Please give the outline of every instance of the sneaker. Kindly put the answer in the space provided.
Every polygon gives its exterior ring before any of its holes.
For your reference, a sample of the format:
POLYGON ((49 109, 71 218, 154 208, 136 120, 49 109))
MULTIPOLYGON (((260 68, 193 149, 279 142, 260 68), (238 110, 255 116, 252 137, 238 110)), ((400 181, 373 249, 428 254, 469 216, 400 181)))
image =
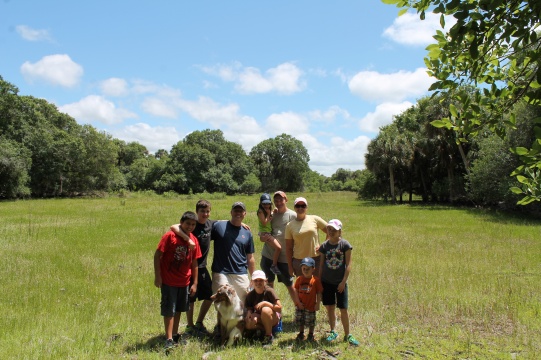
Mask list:
POLYGON ((262 342, 262 345, 265 346, 269 346, 273 344, 274 337, 271 335, 266 335, 262 342))
POLYGON ((273 327, 272 330, 273 335, 274 335, 283 331, 282 324, 283 326, 282 320, 280 317, 278 324, 273 327))
POLYGON ((187 325, 184 332, 189 335, 193 336, 197 335, 198 330, 197 329, 196 327, 192 325, 193 326, 187 325))
POLYGON ((271 265, 270 268, 271 272, 272 272, 276 275, 281 275, 281 271, 279 269, 277 265, 271 265))
POLYGON ((164 350, 166 350, 167 351, 175 347, 175 343, 174 343, 173 339, 168 339, 165 341, 164 350))
POLYGON ((351 345, 355 346, 359 346, 359 341, 355 339, 353 335, 350 334, 344 337, 344 341, 349 343, 351 345))
POLYGON ((331 342, 335 340, 336 338, 337 340, 338 334, 336 331, 332 330, 331 330, 327 338, 326 339, 327 342, 331 342))
POLYGON ((210 333, 205 327, 202 323, 197 323, 196 322, 195 327, 198 333, 202 334, 202 335, 206 336, 210 335, 210 333))
POLYGON ((315 338, 313 333, 309 333, 307 337, 307 341, 310 342, 315 342, 315 338))
POLYGON ((297 335, 296 340, 296 341, 300 341, 299 342, 304 340, 305 338, 305 336, 303 332, 301 332, 297 335))

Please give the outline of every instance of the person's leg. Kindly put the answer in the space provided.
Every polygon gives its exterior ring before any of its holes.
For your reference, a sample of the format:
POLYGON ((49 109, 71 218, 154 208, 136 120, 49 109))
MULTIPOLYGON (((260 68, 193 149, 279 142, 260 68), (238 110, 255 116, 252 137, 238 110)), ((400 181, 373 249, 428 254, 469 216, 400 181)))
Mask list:
POLYGON ((345 336, 349 335, 350 334, 349 323, 349 319, 348 310, 346 309, 340 309, 341 322, 342 324, 345 336))
POLYGON ((272 336, 272 327, 278 324, 279 319, 278 319, 277 315, 272 309, 268 307, 264 307, 261 312, 260 319, 265 331, 265 335, 268 336, 272 336))
POLYGON ((203 300, 201 304, 199 312, 196 323, 199 324, 203 324, 205 317, 209 310, 212 304, 212 301, 210 300, 203 300))
POLYGON ((180 322, 181 312, 176 312, 174 318, 173 317, 172 335, 175 334, 175 335, 178 334, 178 330, 180 322))
POLYGON ((190 328, 194 326, 193 318, 194 312, 194 307, 195 303, 194 302, 190 302, 189 308, 186 314, 187 320, 187 327, 190 328))
POLYGON ((261 256, 260 265, 261 270, 264 271, 267 278, 267 282, 269 285, 274 283, 276 276, 271 270, 271 265, 272 267, 273 260, 264 256, 261 256))
POLYGON ((238 296, 242 303, 244 303, 246 296, 248 292, 248 288, 250 285, 250 281, 247 274, 240 275, 234 274, 227 274, 226 277, 229 283, 235 290, 238 296))
POLYGON ((173 335, 173 331, 174 323, 173 317, 165 316, 163 318, 164 322, 165 334, 166 340, 171 339, 172 339, 173 335))

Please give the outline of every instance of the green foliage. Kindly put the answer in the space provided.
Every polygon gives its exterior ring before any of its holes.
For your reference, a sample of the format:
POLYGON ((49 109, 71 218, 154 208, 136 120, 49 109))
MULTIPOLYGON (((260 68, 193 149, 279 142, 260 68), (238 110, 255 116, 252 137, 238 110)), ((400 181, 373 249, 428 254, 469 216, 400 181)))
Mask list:
POLYGON ((30 180, 29 171, 31 167, 31 154, 29 150, 24 147, 18 145, 16 142, 0 137, 0 198, 7 199, 21 197, 26 197, 30 195, 30 188, 27 186, 30 180))
MULTIPOLYGON (((441 23, 444 27, 444 15, 453 16, 457 21, 446 34, 439 30, 434 37, 437 43, 428 47, 428 55, 425 62, 431 76, 437 80, 429 89, 447 94, 454 101, 449 104, 450 116, 439 119, 433 123, 435 126, 449 128, 457 132, 457 142, 467 142, 466 135, 476 136, 485 126, 504 139, 507 135, 508 125, 513 126, 515 117, 510 115, 507 125, 501 121, 505 114, 512 112, 515 104, 522 100, 534 106, 541 106, 541 94, 539 90, 541 82, 541 38, 538 34, 541 14, 541 2, 537 1, 437 0, 387 0, 383 3, 393 4, 402 9, 414 8, 424 20, 425 12, 430 10, 437 14, 441 14, 441 23), (467 87, 474 91, 464 91, 467 87)), ((536 134, 536 140, 527 150, 515 149, 514 153, 520 156, 521 165, 516 168, 513 174, 524 186, 520 188, 525 197, 518 203, 523 204, 541 200, 541 184, 537 179, 538 171, 541 167, 541 158, 539 154, 541 138, 541 129, 536 134)))
POLYGON ((259 178, 262 184, 262 191, 269 191, 273 189, 281 189, 285 191, 300 191, 303 187, 303 180, 309 169, 308 163, 310 159, 307 151, 302 142, 287 134, 282 134, 272 139, 265 140, 254 147, 250 152, 250 156, 259 174, 259 178))

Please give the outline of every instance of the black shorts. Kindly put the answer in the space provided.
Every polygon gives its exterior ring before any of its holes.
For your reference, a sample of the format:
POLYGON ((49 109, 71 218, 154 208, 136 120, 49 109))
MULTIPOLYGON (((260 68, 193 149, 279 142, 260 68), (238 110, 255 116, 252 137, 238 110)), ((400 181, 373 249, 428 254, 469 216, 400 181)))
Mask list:
POLYGON ((278 269, 280 270, 281 274, 279 275, 274 274, 270 269, 273 262, 272 259, 267 258, 264 256, 261 257, 260 266, 263 271, 264 271, 266 276, 269 283, 273 283, 275 280, 275 276, 279 280, 277 281, 283 283, 287 287, 293 286, 294 277, 289 277, 289 271, 288 264, 279 262, 277 264, 278 269))
POLYGON ((165 317, 173 317, 177 313, 184 312, 188 311, 189 307, 189 292, 188 287, 176 287, 162 284, 160 289, 161 291, 161 315, 165 317))
POLYGON ((348 309, 348 287, 347 283, 342 293, 337 292, 338 285, 330 284, 322 282, 323 287, 322 302, 324 306, 331 305, 336 305, 340 309, 348 309))
MULTIPOLYGON (((211 300, 212 292, 212 279, 206 267, 202 268, 198 268, 198 284, 196 293, 194 296, 190 296, 189 303, 193 303, 198 300, 202 301, 203 300, 211 300)), ((193 283, 194 282, 190 281, 190 288, 193 283)))

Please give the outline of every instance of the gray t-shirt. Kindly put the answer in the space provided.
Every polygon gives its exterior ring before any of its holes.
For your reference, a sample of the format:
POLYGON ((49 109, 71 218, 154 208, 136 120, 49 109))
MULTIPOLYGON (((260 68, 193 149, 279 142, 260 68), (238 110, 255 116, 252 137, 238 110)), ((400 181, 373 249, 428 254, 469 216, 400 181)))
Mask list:
POLYGON ((343 279, 346 267, 346 259, 345 255, 347 251, 352 249, 351 243, 344 239, 340 239, 338 243, 333 245, 327 240, 319 247, 319 252, 325 255, 325 261, 319 266, 322 266, 322 272, 321 281, 329 284, 338 285, 343 279))
MULTIPOLYGON (((287 263, 286 251, 285 236, 285 227, 291 220, 295 219, 297 215, 295 211, 289 209, 283 213, 274 213, 271 221, 272 227, 272 234, 279 242, 281 246, 281 252, 278 261, 282 263, 287 263)), ((266 242, 263 247, 262 254, 265 258, 272 259, 274 254, 274 249, 269 245, 266 242)))

